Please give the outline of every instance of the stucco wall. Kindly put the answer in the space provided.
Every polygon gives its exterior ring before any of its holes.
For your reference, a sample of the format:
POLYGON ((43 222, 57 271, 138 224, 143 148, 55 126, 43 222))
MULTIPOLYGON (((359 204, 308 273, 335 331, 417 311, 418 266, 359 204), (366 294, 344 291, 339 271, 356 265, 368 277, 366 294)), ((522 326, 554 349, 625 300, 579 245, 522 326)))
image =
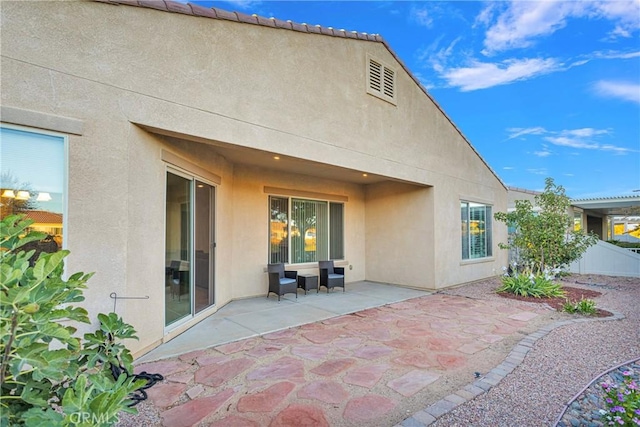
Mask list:
POLYGON ((216 291, 218 303, 264 293, 266 286, 268 196, 265 185, 349 196, 345 211, 345 239, 349 281, 369 279, 420 287, 437 288, 487 277, 503 263, 496 245, 504 231, 494 226, 494 258, 467 265, 460 261, 460 198, 489 203, 497 210, 506 210, 506 189, 438 108, 403 70, 383 44, 324 36, 163 12, 151 9, 86 2, 4 2, 2 6, 2 105, 75 119, 85 124, 82 134, 69 136, 67 243, 72 253, 68 271, 96 271, 86 295, 90 313, 112 310, 111 291, 124 296, 149 296, 149 300, 121 300, 117 310, 140 331, 141 342, 132 344, 133 351, 143 351, 163 340, 164 200, 166 165, 160 158, 163 148, 222 178, 217 190, 216 225, 216 291), (289 174, 229 161, 205 143, 166 138, 141 129, 138 125, 203 141, 220 142, 325 163, 387 177, 391 181, 368 186, 311 176, 289 174), (392 65, 397 71, 397 107, 366 93, 366 54, 392 65), (412 227, 393 230, 386 227, 390 217, 412 227))

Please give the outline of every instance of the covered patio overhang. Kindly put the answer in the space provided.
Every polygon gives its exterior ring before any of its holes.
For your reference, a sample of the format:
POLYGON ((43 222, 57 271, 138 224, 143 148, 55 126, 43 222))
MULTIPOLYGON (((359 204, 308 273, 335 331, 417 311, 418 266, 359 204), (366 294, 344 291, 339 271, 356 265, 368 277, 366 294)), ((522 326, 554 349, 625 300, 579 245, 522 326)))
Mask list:
POLYGON ((140 127, 154 134, 159 135, 168 141, 189 141, 207 145, 216 153, 232 163, 302 175, 317 177, 361 185, 376 184, 386 182, 394 182, 414 185, 421 187, 431 187, 426 184, 402 179, 377 173, 367 168, 358 169, 340 166, 335 164, 293 156, 274 151, 268 151, 257 148, 243 146, 172 131, 136 123, 140 127))
POLYGON ((602 240, 607 240, 616 236, 615 227, 616 221, 610 220, 613 218, 618 218, 625 223, 628 219, 640 217, 640 195, 637 196, 624 196, 603 198, 583 199, 577 199, 571 200, 571 205, 575 208, 582 209, 583 213, 586 217, 588 231, 592 231, 599 235, 602 240))
POLYGON ((640 195, 628 196, 586 199, 575 199, 571 200, 571 204, 575 207, 582 209, 589 214, 596 214, 602 216, 636 216, 640 215, 640 195))

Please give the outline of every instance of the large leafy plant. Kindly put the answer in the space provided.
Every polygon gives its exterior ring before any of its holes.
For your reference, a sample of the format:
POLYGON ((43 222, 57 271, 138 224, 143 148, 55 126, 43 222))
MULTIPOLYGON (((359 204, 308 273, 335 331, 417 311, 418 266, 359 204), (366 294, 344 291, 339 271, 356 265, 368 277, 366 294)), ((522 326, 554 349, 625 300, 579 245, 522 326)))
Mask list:
POLYGON ((535 205, 541 209, 538 213, 534 209, 534 205, 528 200, 516 200, 514 211, 506 213, 497 211, 494 216, 496 220, 504 222, 515 230, 510 236, 507 244, 502 243, 498 245, 503 249, 512 249, 516 255, 515 261, 520 265, 527 265, 536 273, 541 273, 547 270, 554 270, 566 268, 570 263, 580 258, 588 247, 596 243, 598 239, 595 234, 585 234, 582 230, 573 230, 573 218, 569 215, 570 201, 566 195, 563 187, 555 184, 552 178, 546 178, 545 183, 545 191, 535 197, 535 205))
POLYGON ((92 333, 85 334, 83 340, 76 335, 76 323, 90 323, 88 312, 75 304, 84 300, 83 291, 92 274, 76 273, 65 279, 63 273, 64 260, 70 251, 62 250, 52 253, 43 253, 35 260, 35 251, 23 251, 23 245, 43 239, 43 233, 29 232, 28 228, 33 221, 18 215, 4 217, 0 223, 0 380, 1 386, 0 407, 0 426, 107 426, 115 423, 121 410, 136 413, 129 395, 147 383, 126 374, 132 370, 132 356, 121 340, 136 337, 134 329, 115 314, 99 314, 100 328, 92 333))

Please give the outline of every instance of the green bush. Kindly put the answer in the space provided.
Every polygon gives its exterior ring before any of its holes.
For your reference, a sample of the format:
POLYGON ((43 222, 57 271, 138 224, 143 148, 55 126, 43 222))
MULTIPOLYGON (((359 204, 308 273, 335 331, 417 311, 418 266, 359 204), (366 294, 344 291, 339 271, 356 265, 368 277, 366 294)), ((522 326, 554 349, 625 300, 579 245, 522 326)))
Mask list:
POLYGON ((529 270, 525 270, 521 273, 516 270, 511 274, 504 275, 501 279, 502 285, 496 292, 507 292, 526 297, 529 296, 538 298, 547 297, 547 298, 564 296, 564 292, 559 284, 553 282, 553 279, 547 272, 534 274, 529 270))
POLYGON ((573 303, 567 300, 563 307, 563 311, 570 313, 579 313, 585 315, 591 315, 596 313, 596 302, 590 299, 586 299, 582 298, 581 300, 573 303))
POLYGON ((98 314, 101 329, 77 338, 74 323, 90 323, 87 310, 73 305, 84 300, 83 291, 92 274, 74 273, 64 280, 63 263, 69 251, 63 250, 52 253, 41 253, 37 260, 33 261, 34 251, 25 252, 22 248, 25 244, 43 239, 43 233, 27 232, 32 221, 16 215, 3 218, 0 224, 0 381, 0 426, 109 426, 115 423, 121 411, 136 413, 129 395, 147 383, 143 380, 137 380, 124 373, 114 380, 111 367, 124 368, 130 372, 132 368, 132 355, 118 340, 136 338, 134 329, 115 314, 98 314))
POLYGON ((509 236, 508 243, 499 243, 499 248, 512 250, 516 261, 520 263, 527 263, 537 274, 546 270, 566 269, 573 261, 580 259, 589 246, 596 244, 598 238, 594 233, 585 234, 582 230, 573 230, 573 217, 569 215, 570 200, 566 195, 563 187, 555 184, 552 178, 546 178, 545 183, 545 191, 535 196, 535 203, 528 200, 515 200, 515 210, 508 212, 498 212, 493 215, 495 219, 506 224, 514 230, 509 236), (540 207, 539 213, 535 207, 540 207))

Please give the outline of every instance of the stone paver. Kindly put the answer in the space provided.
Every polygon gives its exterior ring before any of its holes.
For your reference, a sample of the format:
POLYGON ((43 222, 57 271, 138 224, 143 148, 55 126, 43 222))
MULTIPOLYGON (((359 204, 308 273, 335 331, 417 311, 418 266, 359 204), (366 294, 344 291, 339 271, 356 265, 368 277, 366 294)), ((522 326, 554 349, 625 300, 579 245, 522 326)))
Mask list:
POLYGON ((396 402, 386 397, 375 395, 368 395, 363 397, 353 399, 348 402, 344 411, 344 417, 352 422, 361 423, 369 422, 389 412, 396 406, 396 402))
POLYGON ((529 306, 518 308, 497 303, 439 294, 435 294, 301 326, 186 354, 170 359, 137 366, 136 372, 144 371, 163 374, 166 380, 150 389, 150 402, 159 409, 164 426, 260 427, 309 426, 422 426, 430 424, 444 411, 489 389, 517 366, 537 337, 516 346, 506 359, 498 360, 491 372, 414 414, 408 414, 402 409, 405 399, 429 400, 434 387, 452 371, 468 368, 475 357, 508 337, 521 333, 543 310, 537 312, 529 306))
POLYGON ((387 385, 392 389, 406 397, 412 396, 425 387, 439 378, 439 375, 431 372, 425 371, 413 370, 400 377, 390 381, 387 385))

